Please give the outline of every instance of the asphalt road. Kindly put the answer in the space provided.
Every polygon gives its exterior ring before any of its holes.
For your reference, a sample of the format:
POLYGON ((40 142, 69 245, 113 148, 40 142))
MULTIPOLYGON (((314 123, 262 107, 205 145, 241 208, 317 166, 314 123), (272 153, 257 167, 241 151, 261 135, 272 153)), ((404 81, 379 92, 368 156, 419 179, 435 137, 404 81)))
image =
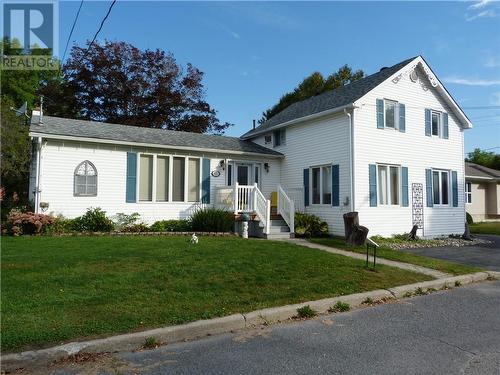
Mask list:
POLYGON ((448 260, 458 263, 467 264, 481 267, 485 269, 496 271, 500 271, 500 236, 490 235, 478 235, 478 237, 490 240, 493 243, 476 246, 450 247, 421 248, 417 249, 406 249, 401 251, 409 252, 415 254, 431 257, 439 259, 448 260))
POLYGON ((402 374, 463 374, 500 375, 500 281, 471 285, 392 303, 340 314, 334 314, 307 321, 301 321, 207 338, 197 341, 166 345, 154 350, 115 354, 112 358, 85 365, 51 368, 55 374, 233 374, 402 374))

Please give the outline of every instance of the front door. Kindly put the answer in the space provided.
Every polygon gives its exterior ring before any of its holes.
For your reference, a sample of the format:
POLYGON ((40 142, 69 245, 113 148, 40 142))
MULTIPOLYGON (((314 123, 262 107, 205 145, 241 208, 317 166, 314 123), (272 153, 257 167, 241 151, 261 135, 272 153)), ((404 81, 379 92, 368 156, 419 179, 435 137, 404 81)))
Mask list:
POLYGON ((249 185, 251 180, 250 176, 251 170, 251 165, 247 164, 236 164, 236 181, 237 181, 239 185, 249 185))

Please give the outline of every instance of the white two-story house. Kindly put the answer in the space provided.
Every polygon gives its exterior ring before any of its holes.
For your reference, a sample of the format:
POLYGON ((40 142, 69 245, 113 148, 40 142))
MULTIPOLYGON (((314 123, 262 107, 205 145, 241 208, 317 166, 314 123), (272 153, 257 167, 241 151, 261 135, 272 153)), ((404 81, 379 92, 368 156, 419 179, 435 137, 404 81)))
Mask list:
POLYGON ((315 214, 328 223, 331 234, 344 234, 342 214, 353 211, 359 212, 360 224, 369 228, 370 234, 387 236, 410 231, 413 225, 419 225, 419 234, 428 237, 462 233, 465 219, 464 196, 464 130, 471 127, 470 121, 434 74, 423 58, 419 56, 404 61, 343 87, 294 104, 239 138, 196 134, 56 118, 34 114, 30 131, 35 144, 30 181, 33 201, 37 210, 59 213, 69 217, 81 215, 88 207, 101 207, 109 214, 139 212, 146 223, 162 219, 187 217, 201 205, 216 205, 238 213, 249 212, 264 234, 270 237, 294 231, 294 211, 315 214), (274 209, 283 221, 274 221, 274 209))

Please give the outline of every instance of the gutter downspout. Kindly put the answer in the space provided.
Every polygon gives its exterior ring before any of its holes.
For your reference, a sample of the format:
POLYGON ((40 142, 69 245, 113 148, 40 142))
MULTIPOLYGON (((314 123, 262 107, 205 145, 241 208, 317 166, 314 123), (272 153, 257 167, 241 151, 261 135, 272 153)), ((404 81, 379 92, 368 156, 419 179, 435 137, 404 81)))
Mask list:
POLYGON ((39 137, 37 139, 36 148, 37 146, 36 155, 36 167, 35 194, 35 213, 39 213, 40 189, 39 187, 40 183, 41 158, 42 139, 43 138, 39 137))
POLYGON ((354 188, 355 184, 354 153, 354 139, 353 122, 354 108, 357 108, 353 106, 353 111, 352 115, 345 107, 344 112, 349 120, 349 143, 350 151, 349 149, 350 172, 351 181, 350 188, 350 195, 351 197, 350 202, 351 212, 355 212, 355 205, 354 188))

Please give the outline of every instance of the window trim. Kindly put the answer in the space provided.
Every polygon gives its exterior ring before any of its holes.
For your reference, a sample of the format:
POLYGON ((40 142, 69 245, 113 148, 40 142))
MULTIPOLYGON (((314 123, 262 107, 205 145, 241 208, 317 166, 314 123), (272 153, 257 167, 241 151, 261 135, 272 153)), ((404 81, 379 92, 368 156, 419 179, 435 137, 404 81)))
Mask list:
POLYGON ((377 197, 378 205, 385 207, 402 207, 402 194, 401 192, 402 188, 402 184, 401 177, 402 179, 401 169, 401 165, 395 164, 377 163, 376 173, 377 189, 377 197), (397 168, 398 174, 398 203, 393 205, 392 201, 392 191, 390 170, 391 166, 397 168), (380 194, 381 182, 379 178, 380 173, 379 171, 380 167, 387 167, 386 179, 387 199, 387 203, 382 203, 380 198, 380 194))
POLYGON ((330 173, 330 177, 333 169, 333 163, 331 164, 323 164, 311 166, 309 168, 309 179, 310 179, 309 183, 310 187, 309 191, 310 199, 310 206, 332 206, 333 198, 333 189, 332 180, 331 177, 329 183, 330 185, 330 195, 331 193, 330 203, 324 203, 323 200, 324 196, 323 195, 323 168, 331 167, 330 173), (320 176, 319 181, 319 191, 320 203, 313 203, 313 170, 318 168, 320 169, 319 176, 320 176))
POLYGON ((432 195, 433 207, 438 207, 436 208, 443 207, 450 207, 452 204, 452 190, 451 175, 451 171, 445 169, 431 168, 432 182, 432 195), (442 202, 442 173, 446 173, 448 177, 448 203, 444 204, 442 202), (440 200, 439 203, 435 203, 434 196, 434 172, 438 172, 439 174, 439 196, 440 200))
POLYGON ((465 195, 465 203, 468 204, 472 204, 472 182, 469 181, 468 183, 466 180, 464 189, 465 195), (468 186, 469 188, 469 189, 467 188, 468 186))
MULTIPOLYGON (((73 196, 78 197, 92 197, 97 196, 98 192, 98 173, 97 169, 93 163, 88 160, 84 160, 78 164, 74 170, 73 177, 73 196), (76 188, 76 182, 77 172, 81 165, 85 164, 86 163, 92 167, 95 172, 96 182, 96 190, 95 194, 81 194, 77 193, 76 188)), ((86 191, 87 189, 87 175, 85 175, 86 179, 86 191)))
MULTIPOLYGON (((152 195, 152 200, 144 201, 137 200, 136 204, 166 204, 201 203, 203 191, 202 190, 202 158, 204 157, 198 156, 167 154, 161 153, 157 154, 146 152, 138 152, 137 155, 139 161, 141 155, 153 155, 152 195), (168 201, 158 201, 156 197, 157 161, 157 156, 169 158, 169 172, 168 201), (184 158, 184 175, 185 179, 184 194, 184 201, 172 201, 173 191, 172 187, 173 175, 173 158, 184 158), (189 159, 199 159, 200 166, 198 179, 199 185, 199 201, 188 201, 188 190, 187 186, 188 180, 188 163, 189 159)), ((140 161, 137 164, 137 173, 136 196, 139 197, 139 184, 141 171, 140 170, 140 161)))

